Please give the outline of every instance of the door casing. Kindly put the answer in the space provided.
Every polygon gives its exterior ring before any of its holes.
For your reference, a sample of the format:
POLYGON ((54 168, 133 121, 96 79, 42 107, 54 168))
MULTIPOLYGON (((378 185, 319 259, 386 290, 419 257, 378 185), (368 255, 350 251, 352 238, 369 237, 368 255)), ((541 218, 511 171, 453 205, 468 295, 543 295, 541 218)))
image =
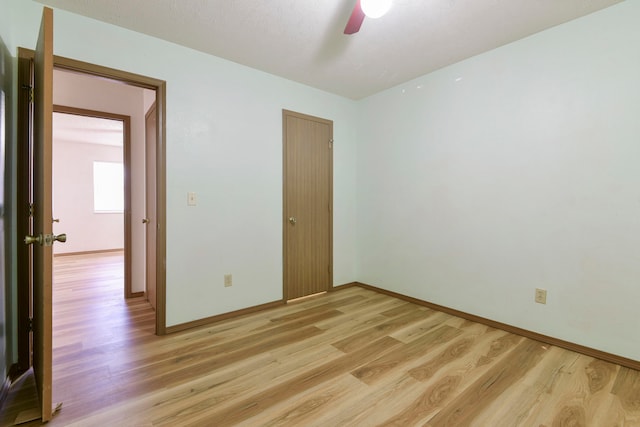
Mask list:
POLYGON ((156 180, 156 292, 156 324, 155 331, 157 335, 166 335, 166 272, 165 268, 166 252, 166 137, 166 82, 153 78, 67 58, 54 56, 54 66, 58 68, 94 76, 118 81, 138 87, 154 90, 156 95, 156 148, 155 152, 156 180))

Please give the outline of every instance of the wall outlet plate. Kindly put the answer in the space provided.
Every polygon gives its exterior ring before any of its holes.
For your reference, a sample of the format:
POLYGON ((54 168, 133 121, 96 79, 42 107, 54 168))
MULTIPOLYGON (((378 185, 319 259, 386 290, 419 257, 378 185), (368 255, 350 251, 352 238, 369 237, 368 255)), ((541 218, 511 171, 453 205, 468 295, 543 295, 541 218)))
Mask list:
POLYGON ((541 304, 546 304, 547 292, 547 290, 539 288, 536 288, 535 293, 535 302, 541 304))

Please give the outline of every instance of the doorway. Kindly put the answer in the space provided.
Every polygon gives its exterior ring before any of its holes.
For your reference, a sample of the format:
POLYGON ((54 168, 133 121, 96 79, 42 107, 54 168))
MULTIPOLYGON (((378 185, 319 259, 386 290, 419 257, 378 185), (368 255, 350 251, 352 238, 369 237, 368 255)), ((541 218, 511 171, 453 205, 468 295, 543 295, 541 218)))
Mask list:
MULTIPOLYGON (((56 70, 76 75, 71 84, 95 85, 99 81, 106 80, 120 86, 142 89, 139 119, 131 123, 131 135, 138 133, 140 141, 129 143, 130 152, 125 154, 137 167, 129 172, 131 183, 130 187, 134 191, 135 186, 139 186, 138 195, 125 195, 125 201, 128 196, 131 200, 130 210, 125 207, 124 219, 125 230, 131 229, 131 237, 130 250, 127 254, 125 243, 125 277, 131 275, 132 290, 128 297, 141 295, 145 292, 146 256, 145 243, 147 234, 152 233, 155 239, 155 265, 149 267, 155 270, 156 281, 155 298, 156 320, 156 334, 163 336, 166 332, 165 305, 165 278, 164 263, 166 248, 165 229, 165 205, 166 201, 165 172, 165 108, 166 82, 151 78, 70 59, 55 56, 54 63, 56 70), (146 148, 145 137, 145 114, 155 105, 155 117, 156 125, 154 138, 155 142, 154 152, 155 160, 153 167, 156 173, 145 177, 145 152, 146 148), (145 180, 155 177, 155 208, 152 216, 145 209, 145 180), (131 265, 138 266, 142 274, 130 270, 131 265), (143 233, 135 233, 139 229, 143 233)), ((108 90, 114 91, 114 86, 108 90)))
MULTIPOLYGON (((53 277, 54 286, 57 281, 55 264, 58 257, 94 253, 119 252, 123 257, 123 269, 118 286, 126 299, 136 296, 132 291, 130 260, 131 242, 130 224, 124 223, 124 212, 129 211, 131 204, 131 182, 124 179, 131 167, 131 116, 58 105, 54 105, 53 114, 52 174, 53 228, 54 234, 64 233, 73 237, 61 245, 53 245, 54 262, 53 277)), ((57 298, 55 285, 52 299, 55 312, 57 298)), ((54 71, 54 88, 59 80, 54 71)), ((54 90, 54 103, 56 95, 54 90)))
POLYGON ((284 289, 283 294, 286 301, 328 291, 332 286, 332 262, 333 258, 332 237, 332 166, 333 122, 329 120, 284 110, 283 117, 284 187, 283 192, 284 209, 283 228, 284 289))
MULTIPOLYGON (((61 57, 51 55, 47 67, 52 77, 54 67, 87 76, 98 77, 147 89, 155 93, 156 109, 156 207, 153 230, 156 235, 156 308, 154 326, 155 334, 162 335, 166 334, 165 302, 165 273, 164 266, 166 247, 165 202, 165 107, 166 85, 163 81, 61 57)), ((50 369, 39 361, 51 361, 51 326, 38 327, 38 342, 34 339, 32 347, 31 317, 37 315, 39 319, 50 320, 51 298, 42 298, 41 288, 50 295, 51 283, 31 273, 31 256, 27 246, 19 246, 17 257, 19 283, 25 284, 18 289, 18 365, 24 370, 38 362, 36 376, 43 409, 43 420, 50 419, 50 396, 51 384, 50 369), (32 303, 37 297, 45 311, 45 315, 32 314, 32 303), (45 378, 37 373, 46 373, 45 378)), ((34 111, 50 111, 48 120, 51 121, 53 98, 50 93, 45 96, 39 96, 36 89, 53 86, 53 78, 45 79, 44 83, 37 80, 34 93, 34 51, 19 48, 18 57, 18 137, 19 145, 17 167, 17 205, 27 209, 20 209, 17 226, 20 238, 29 234, 33 209, 29 209, 31 196, 32 172, 40 170, 42 165, 38 163, 35 168, 31 169, 31 135, 35 133, 31 119, 34 111), (39 107, 45 103, 44 109, 39 107)), ((40 225, 44 219, 51 226, 51 193, 49 188, 49 214, 38 220, 40 225)), ((45 8, 43 21, 50 25, 52 21, 52 12, 45 8)), ((44 265, 45 275, 51 277, 52 261, 50 257, 48 265, 44 265)), ((45 228, 41 235, 57 237, 45 228)), ((47 212, 45 203, 42 209, 35 212, 47 212)), ((50 26, 45 31, 49 36, 52 32, 50 26)), ((51 52, 53 47, 49 44, 46 51, 51 52)), ((37 69, 36 76, 44 74, 37 69)), ((42 156, 37 160, 42 163, 42 156)))
MULTIPOLYGON (((129 250, 125 249, 125 283, 134 285, 125 287, 125 296, 129 298, 146 294, 146 284, 147 268, 155 274, 155 297, 151 304, 157 309, 156 332, 160 336, 166 333, 165 310, 165 284, 164 263, 155 260, 163 261, 166 250, 164 217, 165 213, 164 156, 165 120, 165 82, 150 78, 66 58, 54 57, 54 84, 55 102, 83 111, 87 115, 98 115, 96 110, 84 108, 94 105, 91 100, 79 102, 68 93, 87 91, 90 86, 98 82, 107 83, 123 88, 129 87, 141 90, 139 123, 130 123, 131 132, 139 132, 141 141, 137 141, 138 145, 131 153, 131 144, 125 145, 125 162, 136 156, 135 149, 139 150, 138 155, 141 159, 136 166, 136 172, 124 175, 134 179, 132 186, 137 185, 141 187, 129 208, 125 207, 125 230, 133 229, 133 236, 129 236, 131 243, 129 250), (145 138, 145 125, 152 107, 156 126, 152 138, 145 138), (148 265, 147 258, 146 241, 150 236, 156 247, 148 252, 154 252, 154 265, 148 265), (152 157, 145 159, 145 151, 150 140, 154 143, 152 157), (145 196, 145 183, 155 190, 155 194, 145 196), (154 206, 147 208, 145 199, 149 196, 155 202, 154 206), (131 265, 137 265, 141 273, 131 272, 131 265), (67 90, 62 90, 63 95, 58 96, 59 88, 67 86, 67 90), (150 184, 146 181, 155 177, 155 182, 150 184), (142 230, 142 234, 136 234, 136 229, 142 230), (146 174, 147 168, 152 171, 146 174)), ((24 87, 31 85, 29 76, 33 51, 20 49, 20 59, 19 74, 21 78, 20 85, 24 87)), ((67 111, 66 107, 56 106, 57 111, 67 111)), ((23 121, 24 133, 28 133, 28 126, 23 121)), ((130 104, 129 99, 122 99, 122 103, 130 104)), ((127 198, 132 199, 130 194, 125 196, 125 204, 127 198)), ((100 98, 90 95, 84 98, 100 98)), ((23 313, 23 317, 29 317, 28 313, 23 313)), ((24 111, 31 107, 25 106, 24 111)))
MULTIPOLYGON (((121 251, 128 239, 125 235, 124 212, 130 208, 130 184, 124 180, 126 170, 131 167, 130 150, 130 117, 104 112, 54 105, 53 124, 53 173, 52 177, 54 234, 65 233, 74 237, 62 245, 54 246, 54 256, 96 252, 121 251)), ((130 279, 123 285, 125 297, 130 297, 130 279)))
MULTIPOLYGON (((58 194, 68 193, 73 186, 77 188, 72 197, 81 197, 79 202, 62 213, 58 212, 61 207, 54 198, 54 215, 63 222, 53 224, 56 230, 67 233, 71 237, 65 247, 54 248, 56 255, 63 253, 90 252, 108 249, 124 249, 125 261, 125 277, 123 291, 125 298, 144 295, 145 287, 145 228, 142 220, 145 216, 145 151, 144 116, 148 102, 153 102, 155 94, 150 90, 120 83, 109 79, 99 79, 87 74, 54 68, 54 112, 72 114, 78 118, 74 128, 64 131, 72 141, 54 141, 54 153, 57 161, 66 163, 75 170, 63 173, 76 175, 76 182, 72 182, 69 188, 59 188, 60 183, 53 182, 58 194), (94 161, 113 161, 119 159, 124 171, 122 206, 95 210, 92 203, 97 195, 106 193, 104 188, 92 186, 95 170, 94 161), (113 140, 117 119, 123 124, 124 140, 117 149, 113 140), (101 128, 93 130, 82 124, 87 133, 82 135, 80 126, 85 120, 102 123, 101 128), (61 157, 55 148, 58 144, 64 146, 74 145, 74 150, 61 157), (76 164, 70 164, 70 157, 78 157, 76 164)), ((54 169, 57 175, 60 169, 54 169)))

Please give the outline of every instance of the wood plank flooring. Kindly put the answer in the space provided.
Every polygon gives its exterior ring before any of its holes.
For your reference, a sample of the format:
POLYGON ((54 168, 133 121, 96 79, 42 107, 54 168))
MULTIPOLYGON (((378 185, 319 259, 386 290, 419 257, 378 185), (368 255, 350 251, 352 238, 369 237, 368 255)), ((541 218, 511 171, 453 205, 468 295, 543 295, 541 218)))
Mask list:
MULTIPOLYGON (((54 402, 63 402, 63 408, 48 425, 55 426, 390 426, 640 426, 640 372, 504 332, 355 286, 295 303, 163 337, 153 336, 154 312, 143 298, 124 301, 122 287, 122 258, 120 254, 56 257, 54 295, 54 402)), ((24 376, 22 396, 15 389, 0 421, 9 426, 18 412, 30 406, 29 377, 24 376)))

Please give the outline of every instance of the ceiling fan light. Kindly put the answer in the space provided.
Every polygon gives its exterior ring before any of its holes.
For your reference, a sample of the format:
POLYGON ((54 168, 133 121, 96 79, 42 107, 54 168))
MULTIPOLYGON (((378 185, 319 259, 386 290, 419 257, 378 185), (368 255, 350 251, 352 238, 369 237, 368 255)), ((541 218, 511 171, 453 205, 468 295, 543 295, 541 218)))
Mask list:
POLYGON ((388 12, 391 6, 392 0, 361 0, 361 8, 364 13, 367 17, 376 19, 382 16, 388 12))

